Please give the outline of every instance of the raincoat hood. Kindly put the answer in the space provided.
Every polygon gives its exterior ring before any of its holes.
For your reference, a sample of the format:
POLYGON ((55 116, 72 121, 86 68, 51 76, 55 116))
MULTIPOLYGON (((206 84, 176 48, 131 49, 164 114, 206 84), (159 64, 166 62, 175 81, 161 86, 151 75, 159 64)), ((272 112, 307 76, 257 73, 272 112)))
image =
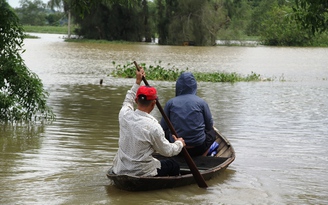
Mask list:
POLYGON ((192 73, 188 72, 183 72, 179 77, 176 83, 176 96, 188 94, 192 94, 196 95, 197 91, 197 83, 192 73))

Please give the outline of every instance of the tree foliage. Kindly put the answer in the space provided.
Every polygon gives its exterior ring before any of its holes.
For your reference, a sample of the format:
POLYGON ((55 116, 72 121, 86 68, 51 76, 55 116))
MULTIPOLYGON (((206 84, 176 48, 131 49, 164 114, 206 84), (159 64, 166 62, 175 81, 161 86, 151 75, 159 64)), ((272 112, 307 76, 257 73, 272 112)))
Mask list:
POLYGON ((320 33, 328 30, 328 1, 326 0, 295 0, 296 4, 293 8, 297 20, 302 24, 303 28, 308 29, 310 28, 313 34, 314 34, 318 32, 320 33))
POLYGON ((46 15, 47 17, 46 10, 46 4, 42 2, 44 1, 38 0, 31 1, 27 0, 20 0, 20 8, 16 8, 16 12, 20 19, 20 22, 23 24, 35 26, 36 25, 41 26, 46 24, 46 15))
POLYGON ((150 34, 149 28, 146 23, 148 19, 147 13, 144 13, 142 1, 136 1, 133 6, 129 6, 123 5, 120 2, 116 3, 104 3, 98 2, 97 4, 93 4, 89 11, 84 11, 82 14, 78 11, 74 10, 71 14, 75 17, 75 21, 80 25, 80 29, 76 31, 77 34, 82 35, 86 38, 97 39, 114 40, 137 41, 141 41, 144 36, 149 38, 150 34))
POLYGON ((262 27, 262 22, 269 18, 268 14, 273 7, 273 6, 275 3, 274 1, 270 0, 265 0, 263 1, 257 1, 253 3, 257 6, 254 6, 252 9, 252 13, 251 17, 250 22, 246 30, 246 32, 248 35, 259 36, 261 31, 263 30, 262 27))
POLYGON ((26 25, 36 26, 53 25, 51 26, 63 24, 65 21, 63 13, 61 11, 57 11, 48 9, 48 5, 46 4, 41 0, 20 0, 20 7, 15 9, 15 12, 19 18, 21 24, 26 25))
POLYGON ((154 2, 157 4, 158 11, 157 15, 159 35, 159 44, 170 44, 181 45, 186 42, 201 46, 208 45, 214 45, 217 38, 217 33, 227 22, 227 16, 226 11, 223 6, 223 1, 219 0, 202 1, 194 0, 158 0, 154 2))
MULTIPOLYGON (((234 40, 255 36, 261 38, 266 44, 275 45, 308 45, 313 42, 313 34, 318 33, 322 38, 327 30, 328 8, 328 0, 296 0, 292 1, 280 0, 169 0, 49 0, 50 9, 59 8, 67 14, 72 13, 74 21, 80 26, 77 33, 85 38, 110 40, 141 41, 151 42, 157 36, 160 45, 180 45, 184 44, 201 46, 214 45, 217 39, 234 40)), ((49 16, 46 20, 54 22, 49 16)), ((41 0, 33 0, 34 3, 41 0)), ((32 0, 21 0, 27 2, 32 0)))
POLYGON ((24 36, 22 28, 19 23, 19 20, 12 9, 5 0, 0 0, 0 11, 1 9, 0 18, 0 66, 0 121, 36 120, 42 118, 51 118, 54 116, 50 108, 46 104, 46 100, 48 93, 43 88, 43 84, 36 74, 29 70, 24 63, 23 59, 21 57, 24 36))
POLYGON ((260 36, 262 43, 266 45, 285 46, 302 46, 311 44, 312 37, 309 32, 309 30, 305 30, 300 28, 295 20, 288 18, 289 14, 292 12, 292 8, 287 5, 283 5, 273 4, 272 8, 265 14, 265 19, 261 22, 260 36))
POLYGON ((252 35, 259 36, 262 43, 267 45, 284 46, 307 46, 312 45, 316 40, 312 34, 310 29, 303 26, 296 20, 295 15, 295 9, 293 9, 296 5, 295 1, 274 0, 263 0, 254 2, 253 2, 257 6, 253 7, 253 12, 249 26, 246 31, 248 35, 252 35))
POLYGON ((250 23, 250 19, 252 14, 252 9, 251 4, 249 0, 225 0, 223 5, 226 9, 228 14, 227 15, 227 22, 223 28, 219 30, 219 39, 232 40, 240 39, 242 37, 246 35, 246 30, 248 27, 250 23))

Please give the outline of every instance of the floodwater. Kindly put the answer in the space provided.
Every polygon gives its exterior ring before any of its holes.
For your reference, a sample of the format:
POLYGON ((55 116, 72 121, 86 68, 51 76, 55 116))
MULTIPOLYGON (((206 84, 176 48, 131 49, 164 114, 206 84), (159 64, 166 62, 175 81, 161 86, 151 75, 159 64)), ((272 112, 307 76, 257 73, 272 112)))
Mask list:
MULTIPOLYGON (((49 103, 56 115, 56 121, 49 123, 38 123, 29 125, 15 124, 0 124, 0 204, 165 204, 328 204, 328 148, 328 48, 256 47, 200 47, 160 46, 153 44, 113 44, 65 43, 60 35, 44 34, 37 34, 41 39, 26 39, 23 57, 27 66, 41 78, 49 95, 49 103), (210 187, 206 190, 194 185, 179 188, 145 192, 130 192, 119 190, 106 178, 105 173, 110 166, 117 149, 118 137, 118 113, 126 91, 134 84, 134 79, 124 79, 114 78, 109 75, 114 68, 112 62, 123 64, 134 61, 148 65, 160 61, 162 66, 168 67, 168 63, 182 69, 207 72, 222 71, 249 74, 253 71, 263 77, 276 79, 270 82, 210 83, 199 83, 198 95, 204 98, 209 104, 214 117, 215 125, 230 141, 236 152, 236 159, 223 174, 207 182, 210 187), (99 79, 104 79, 104 84, 100 86, 99 79)), ((163 107, 168 99, 174 96, 174 82, 149 81, 150 85, 157 86, 160 101, 163 107)), ((160 113, 155 109, 152 114, 160 120, 160 113)))

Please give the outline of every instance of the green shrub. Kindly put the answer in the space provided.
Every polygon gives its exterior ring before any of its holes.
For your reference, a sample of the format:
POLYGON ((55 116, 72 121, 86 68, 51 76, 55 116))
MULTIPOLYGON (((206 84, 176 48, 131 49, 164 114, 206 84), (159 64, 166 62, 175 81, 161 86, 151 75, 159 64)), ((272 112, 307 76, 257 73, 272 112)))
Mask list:
POLYGON ((19 19, 15 14, 6 1, 0 0, 0 47, 1 49, 0 54, 0 121, 40 120, 45 118, 48 119, 52 119, 54 115, 51 109, 46 104, 46 100, 48 93, 43 88, 43 84, 36 74, 30 71, 26 66, 21 56, 24 37, 23 30, 19 23, 19 19))

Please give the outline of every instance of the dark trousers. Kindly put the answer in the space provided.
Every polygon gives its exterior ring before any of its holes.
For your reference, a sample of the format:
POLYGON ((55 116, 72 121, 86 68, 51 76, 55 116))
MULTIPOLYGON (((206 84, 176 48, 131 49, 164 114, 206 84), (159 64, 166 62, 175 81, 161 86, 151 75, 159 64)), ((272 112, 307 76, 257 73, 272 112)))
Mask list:
POLYGON ((212 144, 216 139, 216 134, 213 128, 212 130, 208 131, 206 131, 206 138, 203 144, 200 145, 192 148, 188 148, 187 150, 189 154, 191 157, 195 156, 199 156, 204 154, 210 147, 212 144))
POLYGON ((155 176, 176 176, 180 174, 180 167, 178 163, 175 160, 171 159, 164 159, 160 160, 161 164, 161 168, 159 169, 157 169, 158 174, 155 176))

